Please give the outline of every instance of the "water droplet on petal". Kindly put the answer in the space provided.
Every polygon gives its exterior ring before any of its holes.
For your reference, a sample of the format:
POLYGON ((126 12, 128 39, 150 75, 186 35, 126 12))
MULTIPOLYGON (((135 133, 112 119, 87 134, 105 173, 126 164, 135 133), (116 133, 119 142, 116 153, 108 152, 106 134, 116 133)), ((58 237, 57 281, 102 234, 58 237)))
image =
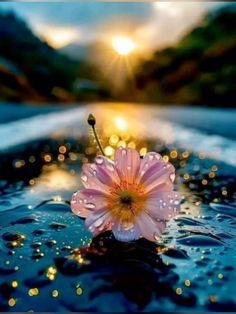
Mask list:
POLYGON ((101 226, 103 223, 103 218, 101 218, 97 219, 94 223, 94 226, 97 227, 101 226))
POLYGON ((81 199, 79 199, 79 203, 82 203, 84 201, 81 199))
POLYGON ((175 174, 173 172, 171 175, 170 173, 170 178, 171 182, 174 182, 175 178, 175 174))
POLYGON ((150 161, 153 160, 154 156, 153 155, 149 155, 149 159, 150 161))
POLYGON ((104 159, 101 157, 99 156, 95 158, 95 162, 100 165, 103 163, 104 159))
POLYGON ((135 225, 131 222, 124 222, 122 225, 124 230, 126 231, 131 230, 134 226, 135 225))
POLYGON ((157 233, 153 233, 155 234, 153 236, 154 240, 158 241, 160 238, 157 233))
POLYGON ((91 209, 95 208, 95 205, 92 203, 87 203, 85 207, 89 209, 91 209))
POLYGON ((178 199, 177 201, 176 199, 174 202, 175 205, 178 205, 179 203, 178 199))
POLYGON ((87 178, 88 179, 86 175, 82 175, 81 178, 82 181, 87 182, 87 178))

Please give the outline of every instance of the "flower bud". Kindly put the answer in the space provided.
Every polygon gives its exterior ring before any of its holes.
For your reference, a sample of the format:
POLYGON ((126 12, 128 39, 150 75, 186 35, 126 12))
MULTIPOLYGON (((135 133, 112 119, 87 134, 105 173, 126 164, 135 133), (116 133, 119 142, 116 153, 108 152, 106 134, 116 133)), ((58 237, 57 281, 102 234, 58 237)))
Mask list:
POLYGON ((90 113, 88 117, 87 121, 90 126, 94 126, 96 124, 96 120, 94 116, 90 113))

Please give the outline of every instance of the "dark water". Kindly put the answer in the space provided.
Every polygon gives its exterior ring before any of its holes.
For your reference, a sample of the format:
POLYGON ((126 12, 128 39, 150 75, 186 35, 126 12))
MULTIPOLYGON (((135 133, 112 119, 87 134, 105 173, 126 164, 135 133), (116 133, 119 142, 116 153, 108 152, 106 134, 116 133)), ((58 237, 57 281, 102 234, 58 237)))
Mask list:
MULTIPOLYGON (((184 198, 178 218, 170 222, 160 242, 152 243, 142 239, 134 242, 126 243, 117 242, 109 231, 92 240, 90 235, 84 226, 84 221, 71 213, 69 203, 72 192, 80 188, 79 173, 82 163, 93 159, 95 151, 88 137, 84 137, 78 132, 72 133, 68 131, 58 135, 53 134, 49 137, 39 141, 30 143, 17 152, 1 154, 0 245, 0 311, 105 311, 109 312, 162 311, 236 311, 236 298, 234 293, 236 278, 236 239, 235 167, 226 163, 211 159, 205 155, 177 148, 170 143, 167 145, 157 139, 138 140, 137 148, 145 146, 149 150, 157 150, 175 165, 177 172, 175 188, 183 194, 184 198)), ((110 141, 104 134, 103 142, 110 141)), ((129 142, 136 139, 128 138, 129 142)))

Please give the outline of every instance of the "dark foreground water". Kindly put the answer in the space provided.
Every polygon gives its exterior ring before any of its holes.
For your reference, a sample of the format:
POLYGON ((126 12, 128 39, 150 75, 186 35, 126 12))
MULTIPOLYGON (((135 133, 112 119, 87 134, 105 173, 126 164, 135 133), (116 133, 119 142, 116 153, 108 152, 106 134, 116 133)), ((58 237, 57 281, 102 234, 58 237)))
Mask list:
MULTIPOLYGON (((92 141, 80 126, 73 125, 34 141, 22 144, 15 148, 1 152, 0 240, 0 311, 105 311, 109 312, 162 311, 236 311, 236 298, 234 293, 236 286, 236 237, 235 168, 233 159, 228 160, 219 155, 210 156, 209 147, 203 150, 197 132, 193 150, 178 147, 174 141, 174 136, 165 141, 163 134, 157 133, 148 136, 138 128, 133 118, 125 124, 129 117, 120 110, 116 122, 116 128, 104 114, 107 123, 100 127, 100 133, 108 154, 112 154, 117 144, 135 146, 144 153, 145 149, 159 151, 166 160, 173 162, 177 170, 176 187, 184 196, 180 214, 176 220, 170 222, 160 242, 151 243, 143 239, 128 243, 122 243, 115 240, 110 232, 105 233, 92 240, 90 235, 84 226, 84 221, 71 213, 69 203, 72 192, 80 188, 79 173, 83 162, 92 161, 96 150, 92 141)), ((180 146, 187 146, 186 136, 190 131, 186 128, 179 136, 180 146)), ((215 140, 208 135, 200 134, 209 139, 210 150, 215 150, 215 140)), ((229 155, 232 147, 225 137, 225 142, 221 143, 229 155)), ((177 129, 172 124, 172 132, 177 129)), ((150 117, 150 126, 154 124, 150 117)), ((223 148, 217 144, 217 149, 223 148)))

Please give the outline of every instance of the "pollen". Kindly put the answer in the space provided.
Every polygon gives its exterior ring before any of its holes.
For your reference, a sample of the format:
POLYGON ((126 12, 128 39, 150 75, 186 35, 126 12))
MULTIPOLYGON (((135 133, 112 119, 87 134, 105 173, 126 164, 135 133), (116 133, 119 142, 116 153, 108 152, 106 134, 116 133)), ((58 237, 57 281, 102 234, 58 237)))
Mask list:
POLYGON ((110 194, 107 198, 108 207, 112 216, 118 221, 122 223, 133 223, 137 215, 143 210, 145 206, 146 198, 145 189, 140 185, 134 183, 130 183, 126 181, 122 181, 119 185, 114 184, 110 190, 110 194))

